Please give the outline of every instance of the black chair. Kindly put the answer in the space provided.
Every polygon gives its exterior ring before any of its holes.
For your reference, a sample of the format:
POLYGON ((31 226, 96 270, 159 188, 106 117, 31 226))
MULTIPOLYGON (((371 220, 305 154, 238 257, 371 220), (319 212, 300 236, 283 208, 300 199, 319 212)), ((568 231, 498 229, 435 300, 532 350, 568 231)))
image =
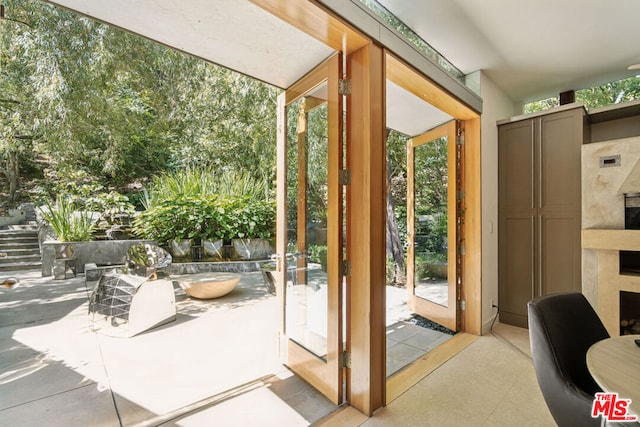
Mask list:
POLYGON ((576 292, 543 296, 528 302, 529 330, 531 349, 537 379, 546 403, 556 423, 561 427, 601 426, 601 418, 591 418, 591 411, 595 393, 602 391, 589 373, 586 363, 586 352, 593 343, 610 337, 597 314, 583 295, 576 292))

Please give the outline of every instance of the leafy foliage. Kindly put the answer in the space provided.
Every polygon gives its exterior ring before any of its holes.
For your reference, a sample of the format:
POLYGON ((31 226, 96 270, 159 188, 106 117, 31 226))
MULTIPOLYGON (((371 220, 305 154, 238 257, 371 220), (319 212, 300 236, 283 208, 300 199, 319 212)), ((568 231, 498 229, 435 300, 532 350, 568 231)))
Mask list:
POLYGON ((241 196, 223 196, 211 195, 204 197, 182 197, 164 200, 137 216, 132 225, 135 233, 145 238, 157 240, 161 244, 165 244, 172 240, 194 239, 211 240, 230 240, 236 238, 269 238, 273 234, 275 225, 275 206, 274 202, 257 201, 241 196))
POLYGON ((114 224, 119 222, 117 218, 120 215, 133 215, 135 211, 133 204, 129 202, 129 198, 126 196, 114 191, 107 193, 100 193, 93 196, 86 201, 85 207, 89 210, 101 213, 103 218, 111 224, 114 224))
POLYGON ((177 170, 190 166, 224 165, 234 169, 245 168, 251 176, 271 184, 275 170, 276 88, 109 26, 80 17, 64 9, 37 0, 4 0, 6 14, 0 36, 0 161, 5 172, 13 171, 15 188, 19 187, 21 170, 29 165, 47 179, 40 181, 39 195, 58 194, 61 188, 79 180, 98 182, 108 190, 137 181, 144 182, 151 175, 167 170, 177 170))
POLYGON ((309 261, 320 264, 323 271, 327 271, 327 259, 328 249, 326 245, 308 245, 308 251, 309 261))
POLYGON ((144 206, 148 209, 158 205, 167 200, 185 197, 205 197, 221 195, 226 196, 240 196, 255 200, 263 200, 269 196, 265 180, 256 178, 244 171, 239 172, 229 168, 210 167, 201 168, 189 167, 173 172, 165 172, 155 176, 152 180, 144 189, 144 206))
POLYGON ((58 196, 54 204, 47 204, 45 207, 40 209, 40 213, 45 220, 50 224, 61 242, 86 241, 91 240, 94 226, 94 221, 93 216, 90 212, 84 211, 77 211, 75 206, 70 197, 62 196, 58 196))
POLYGON ((583 103, 587 109, 592 109, 634 100, 640 98, 640 77, 633 77, 626 79, 620 80, 597 86, 576 91, 576 100, 583 103))
MULTIPOLYGON (((640 77, 637 76, 583 89, 576 91, 576 101, 584 104, 586 109, 591 109, 598 108, 629 101, 640 99, 640 77)), ((550 98, 532 102, 525 104, 523 113, 529 113, 536 112, 559 106, 559 101, 558 97, 552 97, 550 98)))

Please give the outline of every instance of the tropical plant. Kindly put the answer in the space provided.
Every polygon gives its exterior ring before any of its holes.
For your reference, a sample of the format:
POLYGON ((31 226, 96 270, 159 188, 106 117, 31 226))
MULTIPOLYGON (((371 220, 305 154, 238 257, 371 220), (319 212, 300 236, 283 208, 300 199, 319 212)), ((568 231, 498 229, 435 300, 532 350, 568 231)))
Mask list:
POLYGON ((323 271, 327 271, 327 253, 328 249, 326 245, 308 245, 308 251, 309 261, 320 264, 323 271))
POLYGON ((189 197, 227 196, 232 197, 246 197, 252 200, 263 200, 268 197, 265 180, 256 178, 246 172, 229 169, 210 167, 196 168, 188 167, 175 172, 166 172, 156 176, 152 180, 143 190, 144 197, 143 202, 144 208, 149 209, 167 200, 189 197))
POLYGON ((118 217, 122 215, 130 216, 134 214, 135 210, 133 204, 129 202, 129 198, 126 196, 114 191, 107 193, 100 193, 92 196, 85 201, 85 206, 88 210, 101 213, 102 217, 111 224, 120 223, 118 217))
POLYGON ((253 239, 255 238, 268 239, 273 235, 275 230, 275 215, 276 211, 274 202, 255 201, 245 197, 234 200, 234 209, 227 210, 226 215, 229 223, 227 238, 253 239))
POLYGON ((53 205, 49 203, 39 209, 42 216, 52 227, 59 241, 63 242, 84 241, 91 241, 94 225, 94 220, 91 212, 83 211, 77 211, 71 199, 65 195, 59 195, 53 205))
POLYGON ((154 207, 143 212, 134 219, 133 226, 134 233, 147 239, 155 240, 163 246, 172 240, 180 240, 198 238, 206 238, 207 222, 212 220, 209 217, 208 200, 199 198, 188 197, 178 199, 166 200, 154 207))
POLYGON ((0 171, 7 175, 8 191, 14 199, 34 187, 31 178, 38 178, 44 194, 60 194, 59 187, 76 180, 73 175, 77 170, 108 188, 121 188, 130 183, 146 182, 149 177, 162 171, 213 166, 219 171, 226 168, 242 170, 270 185, 275 174, 276 99, 280 89, 124 31, 77 15, 66 9, 38 0, 3 0, 5 13, 0 34, 0 171))
POLYGON ((230 196, 224 197, 213 195, 206 197, 185 197, 165 200, 137 216, 133 223, 134 232, 144 238, 156 240, 161 244, 165 244, 172 240, 194 239, 207 240, 230 240, 236 238, 270 238, 274 232, 275 216, 275 206, 274 202, 254 201, 247 197, 230 196))

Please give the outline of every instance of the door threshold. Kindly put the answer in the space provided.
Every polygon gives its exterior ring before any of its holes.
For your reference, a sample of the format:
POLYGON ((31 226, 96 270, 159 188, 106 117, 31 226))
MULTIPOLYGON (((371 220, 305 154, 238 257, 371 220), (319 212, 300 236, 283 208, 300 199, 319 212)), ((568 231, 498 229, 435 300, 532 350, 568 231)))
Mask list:
POLYGON ((349 405, 345 404, 335 411, 313 424, 314 427, 355 427, 360 425, 366 421, 368 417, 360 411, 349 405))
POLYGON ((386 404, 388 404, 421 380, 458 353, 475 341, 477 336, 467 333, 462 332, 455 335, 437 347, 407 366, 391 376, 387 379, 386 398, 386 404))

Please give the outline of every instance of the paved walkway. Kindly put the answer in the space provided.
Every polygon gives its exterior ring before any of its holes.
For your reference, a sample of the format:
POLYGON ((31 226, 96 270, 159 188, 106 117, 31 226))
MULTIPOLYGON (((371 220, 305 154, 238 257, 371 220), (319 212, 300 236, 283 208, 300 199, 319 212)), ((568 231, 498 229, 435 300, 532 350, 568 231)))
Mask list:
POLYGON ((177 320, 129 339, 112 337, 93 332, 88 314, 88 294, 83 277, 60 281, 40 277, 39 271, 25 273, 6 273, 19 279, 19 284, 12 289, 0 288, 0 425, 84 426, 157 425, 210 426, 215 418, 215 425, 308 425, 333 410, 333 406, 305 383, 282 366, 277 358, 277 300, 266 291, 260 272, 246 274, 233 292, 222 298, 209 301, 189 299, 180 288, 176 288, 177 320))

